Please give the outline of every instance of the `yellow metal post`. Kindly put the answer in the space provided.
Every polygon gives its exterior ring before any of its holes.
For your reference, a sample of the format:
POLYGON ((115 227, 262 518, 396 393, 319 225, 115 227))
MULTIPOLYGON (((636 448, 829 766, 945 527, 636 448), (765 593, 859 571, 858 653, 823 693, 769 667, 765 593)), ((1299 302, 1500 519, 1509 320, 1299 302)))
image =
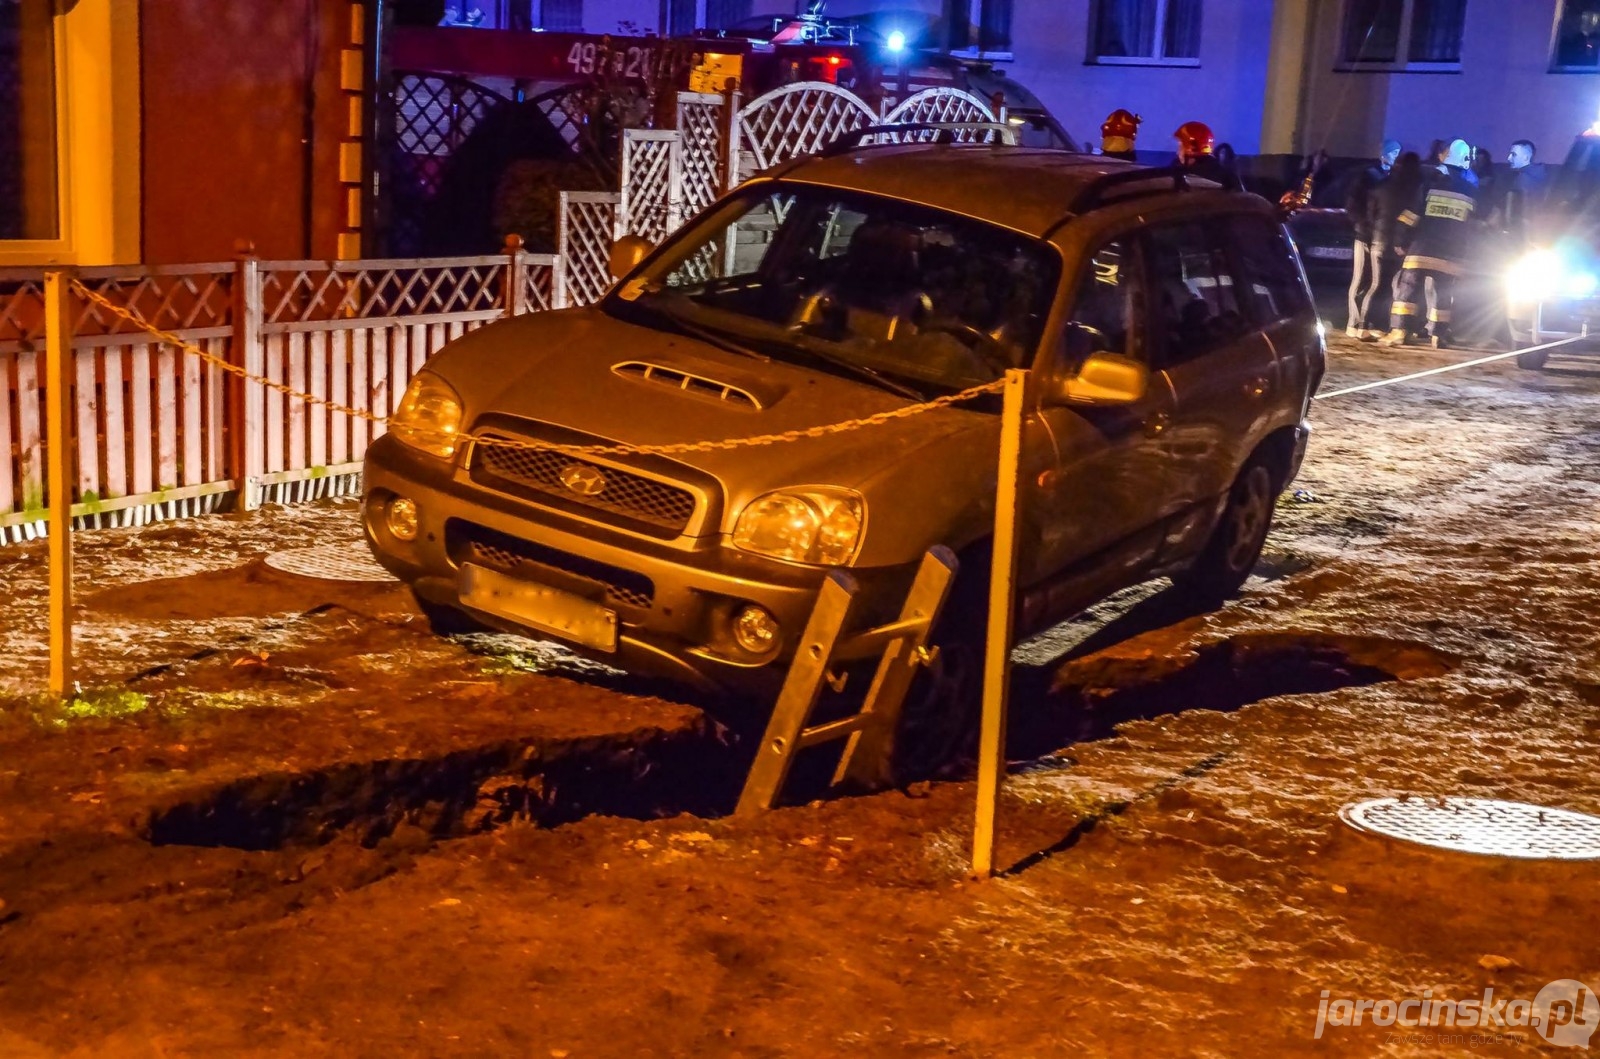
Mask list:
POLYGON ((73 376, 70 277, 61 271, 49 271, 45 279, 47 481, 46 488, 48 507, 50 664, 49 689, 52 694, 63 695, 72 687, 72 552, 71 543, 72 465, 71 408, 70 381, 73 376))
POLYGON ((1029 372, 1015 369, 1006 373, 999 456, 989 604, 986 638, 978 771, 978 783, 972 864, 974 876, 985 879, 993 874, 997 801, 1004 773, 1010 650, 1013 634, 1021 446, 1027 407, 1029 372))

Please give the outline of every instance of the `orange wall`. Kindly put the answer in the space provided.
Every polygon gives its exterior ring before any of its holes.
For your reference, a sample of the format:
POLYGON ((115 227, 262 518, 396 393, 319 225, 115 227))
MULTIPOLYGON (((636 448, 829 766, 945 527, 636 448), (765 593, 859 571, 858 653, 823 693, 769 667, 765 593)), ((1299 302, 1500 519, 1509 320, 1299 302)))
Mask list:
POLYGON ((347 119, 346 102, 339 89, 340 50, 350 36, 349 0, 141 0, 143 257, 146 263, 215 261, 232 257, 236 239, 253 241, 260 256, 276 258, 335 257, 344 201, 338 173, 339 140, 347 119), (309 96, 314 95, 311 178, 306 180, 305 110, 309 96))

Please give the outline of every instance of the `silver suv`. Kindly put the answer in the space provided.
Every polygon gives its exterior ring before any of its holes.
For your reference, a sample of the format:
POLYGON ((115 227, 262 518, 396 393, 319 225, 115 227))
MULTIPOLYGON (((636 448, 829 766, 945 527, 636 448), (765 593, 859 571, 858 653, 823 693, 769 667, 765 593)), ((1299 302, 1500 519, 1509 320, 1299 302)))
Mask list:
POLYGON ((943 662, 925 679, 949 690, 979 620, 982 557, 993 522, 1000 405, 995 396, 822 437, 671 455, 566 455, 557 445, 646 446, 771 434, 874 415, 997 380, 1008 367, 1032 367, 1038 396, 1025 428, 1019 630, 1040 629, 1133 582, 1169 574, 1208 599, 1234 592, 1256 563, 1278 494, 1298 471, 1309 432, 1304 418, 1324 367, 1323 345, 1300 263, 1271 207, 1259 198, 1175 173, 1083 155, 999 145, 866 146, 796 161, 742 185, 653 251, 626 239, 614 254, 623 276, 600 305, 512 318, 458 339, 413 379, 388 434, 371 445, 365 464, 365 529, 378 561, 410 584, 430 616, 557 638, 621 666, 729 689, 776 684, 829 568, 849 567, 875 615, 896 613, 920 556, 935 543, 955 549, 970 577, 942 620, 943 662))

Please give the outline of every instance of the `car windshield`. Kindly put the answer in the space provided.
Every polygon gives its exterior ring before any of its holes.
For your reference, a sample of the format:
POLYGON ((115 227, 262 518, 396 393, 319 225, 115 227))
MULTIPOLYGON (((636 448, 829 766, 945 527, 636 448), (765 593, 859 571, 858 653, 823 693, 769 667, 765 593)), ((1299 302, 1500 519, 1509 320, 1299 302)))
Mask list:
POLYGON ((721 206, 620 288, 607 304, 607 311, 653 327, 664 323, 709 338, 714 331, 733 348, 861 377, 915 397, 990 383, 1009 368, 1026 366, 1037 346, 1060 273, 1059 253, 1043 241, 972 219, 900 201, 814 185, 767 183, 753 186, 721 206))

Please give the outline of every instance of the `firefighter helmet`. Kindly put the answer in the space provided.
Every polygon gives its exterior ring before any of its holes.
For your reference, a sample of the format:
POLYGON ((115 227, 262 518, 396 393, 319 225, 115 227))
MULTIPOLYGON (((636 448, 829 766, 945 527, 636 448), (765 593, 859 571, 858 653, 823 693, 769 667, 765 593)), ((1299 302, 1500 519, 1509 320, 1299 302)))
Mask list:
POLYGON ((1191 121, 1179 126, 1174 135, 1179 144, 1179 154, 1183 159, 1212 154, 1214 146, 1214 134, 1208 125, 1198 121, 1191 121))
POLYGON ((1131 157, 1134 152, 1138 126, 1143 119, 1124 109, 1118 109, 1111 114, 1101 126, 1102 140, 1101 151, 1106 154, 1131 157))
POLYGON ((1133 114, 1125 109, 1117 109, 1111 113, 1101 127, 1102 138, 1109 138, 1113 137, 1131 139, 1136 138, 1138 127, 1142 121, 1141 117, 1133 114))

